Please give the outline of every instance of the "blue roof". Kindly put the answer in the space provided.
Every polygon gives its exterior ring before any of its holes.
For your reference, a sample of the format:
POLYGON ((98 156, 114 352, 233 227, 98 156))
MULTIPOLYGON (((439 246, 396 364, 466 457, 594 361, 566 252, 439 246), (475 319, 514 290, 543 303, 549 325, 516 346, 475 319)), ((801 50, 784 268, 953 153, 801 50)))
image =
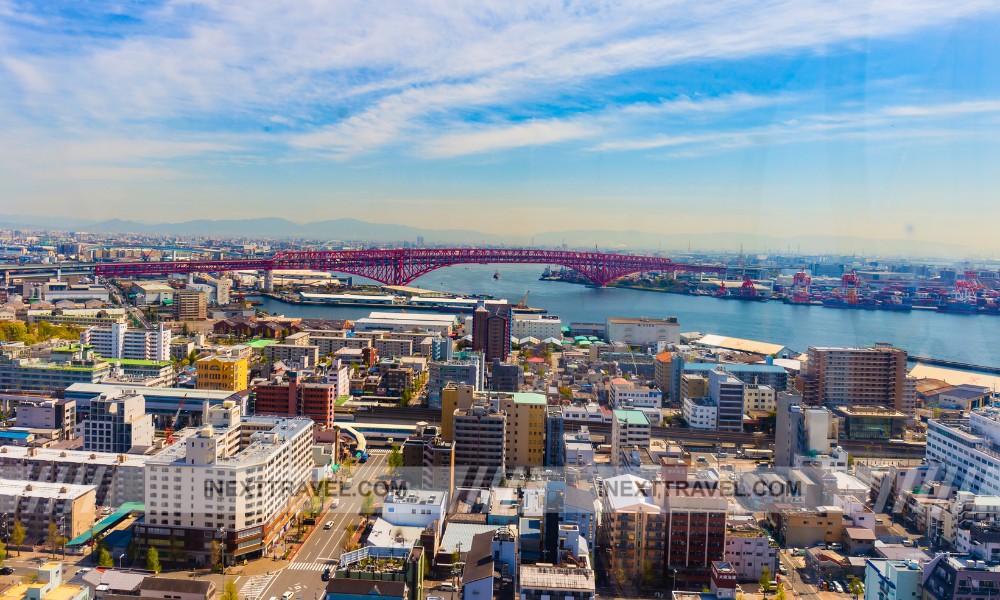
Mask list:
POLYGON ((716 363, 686 363, 682 366, 684 371, 711 371, 720 366, 732 372, 755 373, 786 373, 785 368, 777 365, 757 364, 725 363, 716 363))
POLYGON ((28 439, 31 434, 27 431, 0 431, 0 438, 15 439, 21 440, 28 439))

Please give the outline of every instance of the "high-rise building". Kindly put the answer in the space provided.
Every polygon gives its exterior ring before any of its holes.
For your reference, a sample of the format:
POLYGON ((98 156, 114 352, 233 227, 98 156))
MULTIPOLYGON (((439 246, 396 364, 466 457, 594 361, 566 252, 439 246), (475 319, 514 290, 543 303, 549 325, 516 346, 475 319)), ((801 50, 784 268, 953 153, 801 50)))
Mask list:
POLYGON ((716 429, 720 431, 741 432, 743 428, 744 385, 742 381, 736 378, 720 367, 708 373, 708 388, 709 396, 716 405, 717 413, 717 422, 716 429))
POLYGON ((443 438, 438 427, 430 426, 425 422, 418 422, 413 436, 406 439, 402 445, 403 464, 406 474, 414 474, 419 469, 419 481, 411 481, 411 483, 418 484, 425 489, 445 490, 450 493, 454 486, 454 442, 443 438))
POLYGON ((664 398, 670 398, 673 380, 672 371, 672 353, 666 351, 655 354, 654 361, 654 379, 664 398))
POLYGON ((438 336, 431 339, 431 350, 430 359, 439 362, 447 362, 451 360, 454 352, 454 341, 449 337, 438 336))
POLYGON ((207 316, 207 300, 205 291, 186 289, 175 291, 173 295, 174 317, 176 321, 195 321, 205 320, 207 316))
POLYGON ((515 393, 513 394, 500 394, 497 400, 499 412, 506 414, 505 451, 505 464, 509 466, 540 467, 544 465, 545 453, 545 424, 547 409, 545 396, 537 393, 515 393))
POLYGON ((630 455, 634 447, 648 448, 651 436, 650 422, 642 411, 631 409, 619 409, 613 411, 612 424, 612 452, 611 465, 616 466, 626 466, 631 464, 630 455))
POLYGON ((545 445, 545 466, 563 466, 565 462, 564 437, 565 421, 561 406, 547 406, 545 445))
POLYGON ((472 386, 476 390, 484 390, 485 370, 482 353, 471 353, 465 358, 453 358, 450 362, 444 363, 433 362, 428 365, 429 376, 427 385, 428 403, 429 408, 437 408, 442 406, 443 391, 446 386, 452 383, 472 386))
POLYGON ((84 435, 83 450, 119 453, 127 453, 133 450, 144 451, 153 445, 154 434, 153 415, 145 413, 145 398, 141 395, 122 392, 108 392, 91 400, 89 415, 83 426, 84 435))
POLYGON ((441 436, 446 440, 454 440, 454 414, 457 409, 467 409, 472 406, 476 389, 471 385, 449 382, 441 392, 441 436))
POLYGON ((248 383, 248 360, 242 357, 222 356, 217 355, 203 358, 196 361, 196 387, 200 389, 230 391, 236 392, 247 389, 248 383))
POLYGON ((509 305, 503 304, 479 304, 473 313, 472 322, 473 350, 484 354, 486 361, 492 361, 496 359, 506 361, 510 351, 511 341, 511 309, 509 305))
POLYGON ((491 408, 488 401, 478 400, 468 409, 456 409, 454 413, 454 449, 455 482, 462 487, 493 487, 504 477, 506 463, 506 448, 505 435, 508 416, 491 408))
POLYGON ((280 543, 285 526, 292 520, 310 482, 314 465, 312 455, 313 423, 310 419, 251 416, 241 416, 238 406, 231 400, 209 409, 205 424, 198 432, 171 446, 146 463, 145 520, 134 529, 142 553, 150 546, 156 546, 163 552, 173 547, 202 564, 208 564, 214 542, 220 542, 227 564, 262 556, 280 543))
POLYGON ((801 375, 803 400, 806 404, 831 408, 849 405, 879 405, 893 408, 912 415, 913 406, 912 389, 907 393, 906 375, 907 351, 885 344, 879 344, 869 348, 847 347, 810 347, 801 375))
POLYGON ((490 377, 490 390, 501 392, 518 392, 523 382, 524 374, 523 369, 520 365, 503 363, 499 358, 495 358, 492 362, 490 377))
POLYGON ((890 560, 866 559, 864 583, 864 600, 912 600, 921 597, 921 580, 923 576, 923 567, 917 560, 890 560))
POLYGON ((302 416, 310 418, 321 428, 331 428, 334 424, 334 410, 339 393, 346 393, 346 390, 338 390, 336 384, 319 381, 310 381, 302 380, 300 372, 289 372, 286 380, 277 378, 268 383, 254 386, 254 413, 258 415, 291 417, 302 416))
POLYGON ((163 324, 151 329, 141 329, 129 328, 127 323, 121 322, 103 326, 91 326, 80 333, 80 343, 91 345, 95 353, 107 359, 170 360, 171 330, 163 324))

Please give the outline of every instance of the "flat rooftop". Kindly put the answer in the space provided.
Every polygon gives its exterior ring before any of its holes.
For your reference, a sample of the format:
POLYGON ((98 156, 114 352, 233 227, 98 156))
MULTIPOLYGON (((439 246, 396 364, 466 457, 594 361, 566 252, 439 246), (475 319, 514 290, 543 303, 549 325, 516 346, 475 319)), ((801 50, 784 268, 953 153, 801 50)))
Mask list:
POLYGON ((595 587, 595 580, 594 573, 591 569, 562 567, 538 565, 522 565, 520 571, 520 583, 522 588, 576 591, 593 591, 595 587))
POLYGON ((97 486, 43 482, 28 480, 19 480, 1 479, 0 484, 0 496, 53 498, 63 500, 72 500, 92 491, 96 491, 97 486))

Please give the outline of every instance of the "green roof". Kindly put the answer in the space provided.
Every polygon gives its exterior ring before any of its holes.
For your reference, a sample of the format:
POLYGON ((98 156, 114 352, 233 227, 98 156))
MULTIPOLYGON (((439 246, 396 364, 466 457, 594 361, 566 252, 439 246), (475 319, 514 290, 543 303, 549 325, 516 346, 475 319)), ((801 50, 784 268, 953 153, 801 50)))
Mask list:
POLYGON ((617 409, 613 411, 613 412, 617 421, 632 425, 649 425, 649 420, 641 410, 617 409))
POLYGON ((267 346, 272 345, 279 343, 278 340, 268 339, 257 339, 246 342, 243 344, 252 348, 259 349, 263 348, 267 346))
POLYGON ((140 502, 125 502, 115 512, 102 519, 91 528, 66 543, 69 546, 78 546, 88 542, 93 534, 98 534, 111 527, 120 521, 129 514, 133 512, 144 512, 144 503, 140 502))
POLYGON ((518 393, 514 393, 513 397, 515 404, 534 404, 545 405, 547 404, 545 396, 542 394, 526 392, 522 392, 518 393))
POLYGON ((105 360, 114 364, 120 364, 126 366, 143 366, 160 367, 160 368, 171 365, 171 361, 162 361, 152 360, 134 359, 116 358, 110 359, 101 357, 105 360))

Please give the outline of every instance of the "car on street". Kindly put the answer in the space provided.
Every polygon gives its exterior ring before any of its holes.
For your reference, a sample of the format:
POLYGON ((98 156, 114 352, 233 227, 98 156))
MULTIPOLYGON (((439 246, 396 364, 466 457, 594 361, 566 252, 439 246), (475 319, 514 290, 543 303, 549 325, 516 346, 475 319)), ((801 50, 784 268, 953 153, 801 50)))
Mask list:
POLYGON ((438 587, 441 591, 452 592, 456 591, 455 585, 449 582, 445 582, 438 587))
POLYGON ((14 573, 14 572, 13 568, 12 568, 8 566, 0 568, 0 575, 10 575, 14 573))
POLYGON ((323 581, 329 581, 331 577, 332 569, 328 567, 323 571, 322 576, 321 575, 323 581))
POLYGON ((327 521, 324 526, 324 530, 329 530, 333 528, 334 524, 334 522, 332 521, 327 521))

